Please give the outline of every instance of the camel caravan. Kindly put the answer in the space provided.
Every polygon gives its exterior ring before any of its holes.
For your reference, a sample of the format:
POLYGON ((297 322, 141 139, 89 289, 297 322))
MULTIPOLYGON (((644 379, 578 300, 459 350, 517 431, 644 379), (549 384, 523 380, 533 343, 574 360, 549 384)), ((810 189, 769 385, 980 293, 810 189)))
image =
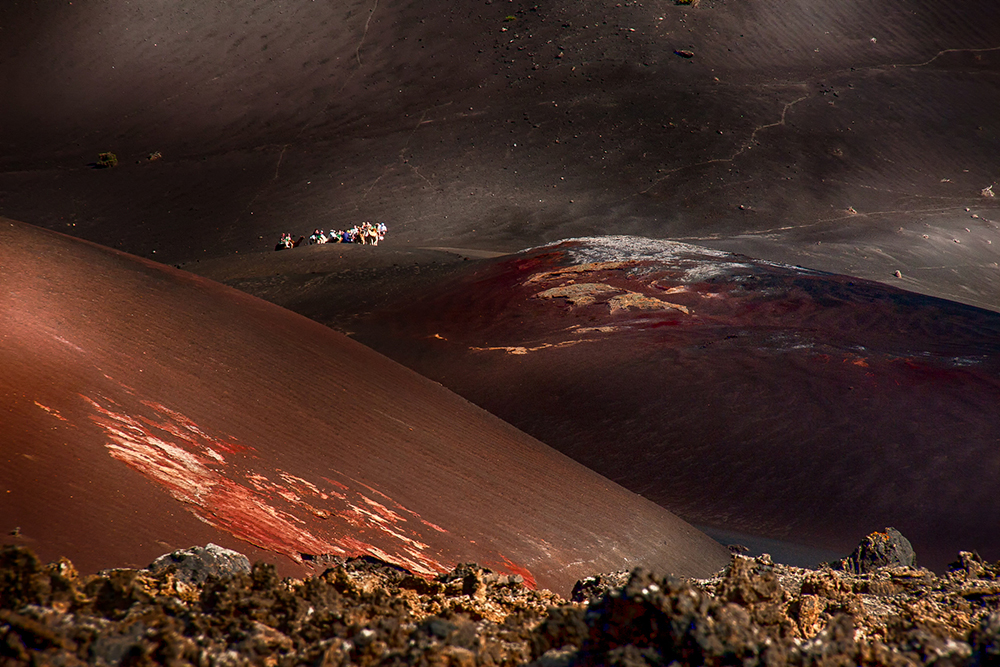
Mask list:
POLYGON ((367 221, 348 230, 331 230, 328 234, 319 229, 314 230, 313 234, 308 237, 300 236, 297 241, 289 233, 283 233, 274 250, 290 249, 305 244, 310 245, 332 243, 354 243, 377 246, 379 241, 383 240, 388 229, 384 223, 372 223, 367 221))

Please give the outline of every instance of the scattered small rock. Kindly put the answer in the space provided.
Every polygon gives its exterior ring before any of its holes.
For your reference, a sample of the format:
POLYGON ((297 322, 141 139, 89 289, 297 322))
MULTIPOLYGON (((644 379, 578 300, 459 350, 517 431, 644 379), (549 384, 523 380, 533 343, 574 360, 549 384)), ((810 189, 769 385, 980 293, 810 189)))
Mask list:
POLYGON ((856 561, 887 563, 862 574, 828 567, 804 569, 734 554, 728 567, 707 580, 683 580, 642 569, 590 577, 577 583, 572 603, 545 591, 531 591, 515 578, 467 563, 430 580, 371 557, 350 559, 304 580, 280 579, 271 565, 257 563, 247 572, 210 577, 179 595, 176 562, 158 570, 114 570, 82 577, 66 559, 44 566, 28 548, 0 546, 0 664, 57 664, 354 665, 531 665, 551 667, 577 665, 787 665, 791 666, 896 665, 978 666, 1000 664, 1000 563, 986 563, 974 552, 961 552, 943 576, 913 566, 897 530, 869 535, 851 557, 856 561), (885 557, 873 559, 863 555, 873 550, 885 557))
POLYGON ((95 168, 112 168, 118 166, 118 158, 116 154, 112 152, 103 152, 99 153, 97 161, 93 164, 95 168))

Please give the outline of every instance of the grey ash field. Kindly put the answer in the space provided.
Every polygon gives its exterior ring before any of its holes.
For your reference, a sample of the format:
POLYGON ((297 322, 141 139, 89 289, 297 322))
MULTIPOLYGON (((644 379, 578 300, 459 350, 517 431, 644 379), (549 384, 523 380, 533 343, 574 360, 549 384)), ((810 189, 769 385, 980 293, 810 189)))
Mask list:
MULTIPOLYGON (((963 549, 997 560, 996 312, 1000 306, 1000 4, 978 1, 878 0, 874 2, 592 1, 239 0, 223 4, 6 2, 0 15, 0 216, 158 262, 235 287, 325 324, 324 328, 197 278, 4 222, 0 351, 4 362, 0 484, 20 498, 0 505, 0 529, 50 562, 69 555, 87 578, 102 567, 140 568, 163 551, 213 541, 277 564, 279 573, 303 577, 301 536, 274 538, 181 498, 183 492, 116 469, 98 430, 113 422, 190 438, 185 413, 212 434, 271 436, 263 462, 303 480, 321 457, 336 419, 306 410, 309 388, 339 389, 336 377, 315 378, 306 359, 343 370, 356 400, 406 386, 408 411, 445 451, 465 437, 438 418, 454 408, 467 429, 486 428, 495 446, 553 447, 596 471, 592 476, 548 449, 543 457, 618 495, 592 518, 579 506, 562 515, 535 509, 532 531, 492 534, 473 514, 494 509, 484 495, 459 511, 423 488, 403 492, 429 524, 450 516, 492 543, 475 547, 508 575, 526 562, 504 559, 511 544, 536 568, 551 545, 538 535, 585 534, 591 518, 645 543, 646 555, 714 572, 726 562, 720 547, 670 514, 734 540, 802 548, 808 562, 849 552, 863 533, 900 525, 936 574, 900 575, 878 594, 896 595, 915 577, 954 579, 948 564, 963 549), (687 282, 670 271, 646 282, 641 256, 570 261, 562 239, 611 237, 692 244, 720 262, 755 267, 687 282), (347 228, 365 220, 385 222, 390 234, 379 248, 344 245, 271 251, 280 234, 347 228), (570 327, 629 329, 596 355, 562 346, 570 327), (654 538, 614 526, 637 506, 664 535, 686 536, 657 553, 654 538), (268 411, 302 398, 289 427, 303 450, 289 451, 268 411), (50 481, 91 475, 119 484, 115 493, 50 481), (58 455, 76 427, 91 450, 77 459, 58 455), (328 329, 347 334, 430 378, 416 377, 328 329), (436 381, 528 433, 521 433, 435 386, 436 381), (532 273, 547 273, 549 300, 526 287, 532 273), (92 167, 106 150, 120 158, 115 168, 92 167), (279 364, 245 355, 284 349, 279 364), (608 415, 596 409, 608 395, 620 400, 608 415), (484 356, 478 348, 538 351, 484 356), (97 525, 114 539, 88 539, 97 525)), ((910 660, 994 661, 975 627, 995 602, 992 584, 961 594, 973 621, 935 636, 969 648, 916 651, 910 660)), ((336 451, 358 480, 394 498, 407 466, 351 463, 348 449, 336 451)), ((867 593, 866 584, 836 584, 822 607, 831 637, 850 634, 831 619, 862 612, 835 595, 867 593)), ((279 508, 313 527, 325 509, 299 487, 279 508)), ((919 620, 952 613, 914 603, 900 606, 903 639, 919 620)), ((344 431, 390 449, 410 436, 356 426, 344 431)), ((629 565, 628 540, 584 558, 629 565)), ((965 558, 962 577, 995 581, 995 567, 965 558)), ((554 561, 540 568, 563 589, 579 578, 554 561)), ((430 559, 438 576, 466 559, 453 549, 430 559)), ((278 494, 245 467, 240 488, 278 494)), ((327 530, 311 547, 346 544, 352 534, 327 530)), ((801 602, 785 596, 782 607, 802 634, 801 602)), ((501 499, 519 482, 496 475, 487 486, 501 499)), ((586 538, 557 544, 560 557, 587 552, 586 538)), ((2 622, 33 630, 22 609, 2 622)), ((458 459, 462 474, 475 469, 476 451, 458 459)), ((531 492, 556 506, 556 487, 531 492)), ((850 660, 895 661, 875 651, 850 660)), ((540 644, 517 659, 541 659, 540 644)), ((408 539, 435 533, 422 523, 408 539)), ((59 572, 20 560, 31 572, 59 572)))

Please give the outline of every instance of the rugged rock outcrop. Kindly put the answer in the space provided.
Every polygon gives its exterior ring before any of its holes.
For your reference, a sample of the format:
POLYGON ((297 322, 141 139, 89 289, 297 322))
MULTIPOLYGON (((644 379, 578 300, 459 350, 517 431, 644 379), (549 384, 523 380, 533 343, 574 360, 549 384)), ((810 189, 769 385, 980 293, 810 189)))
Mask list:
POLYGON ((207 573, 203 582, 183 581, 176 566, 142 570, 113 570, 82 577, 66 559, 45 566, 24 547, 0 548, 0 661, 9 664, 166 664, 479 665, 815 665, 1000 665, 1000 567, 964 551, 943 576, 912 567, 885 567, 861 575, 827 567, 813 571, 774 563, 767 557, 734 556, 729 566, 709 580, 682 580, 641 570, 589 578, 576 587, 580 602, 568 602, 546 591, 531 591, 515 578, 466 564, 430 581, 372 558, 351 559, 316 576, 301 580, 278 578, 272 566, 258 563, 249 572, 207 573))
POLYGON ((385 664, 522 664, 531 661, 531 629, 541 621, 548 608, 566 604, 553 593, 528 590, 517 576, 501 575, 473 565, 463 565, 431 581, 372 558, 351 559, 319 575, 302 580, 280 579, 271 565, 256 563, 249 572, 236 571, 226 575, 206 574, 203 584, 185 580, 188 574, 174 566, 143 570, 112 570, 89 576, 80 576, 68 560, 44 565, 28 549, 4 546, 0 552, 0 663, 116 664, 385 664))
POLYGON ((884 532, 874 532, 865 537, 851 555, 833 564, 833 567, 857 574, 865 574, 884 567, 912 567, 916 565, 916 557, 911 543, 895 528, 887 527, 884 532))
POLYGON ((237 552, 210 543, 205 547, 194 547, 169 553, 154 560, 147 569, 158 574, 170 570, 177 580, 187 583, 203 583, 211 576, 222 576, 238 574, 250 574, 252 565, 247 557, 237 552))
POLYGON ((709 580, 683 581, 636 569, 623 586, 617 583, 621 573, 582 580, 575 593, 590 604, 554 609, 536 631, 536 651, 541 651, 542 664, 603 665, 733 664, 754 665, 967 665, 998 664, 1000 637, 1000 563, 988 565, 972 553, 963 552, 943 577, 914 567, 886 567, 859 575, 827 567, 813 571, 773 563, 769 557, 747 558, 736 554, 728 568, 709 580))

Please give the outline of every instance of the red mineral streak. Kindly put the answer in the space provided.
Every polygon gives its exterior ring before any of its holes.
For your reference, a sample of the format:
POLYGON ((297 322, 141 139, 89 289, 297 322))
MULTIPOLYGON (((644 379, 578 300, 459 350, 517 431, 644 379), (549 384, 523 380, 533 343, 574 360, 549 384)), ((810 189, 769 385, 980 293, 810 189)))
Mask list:
POLYGON ((341 483, 330 479, 326 477, 323 477, 324 480, 340 489, 344 490, 348 490, 348 487, 347 487, 341 483))
POLYGON ((294 560, 300 559, 302 553, 345 553, 338 546, 316 537, 305 528, 303 520, 269 506, 262 498, 245 487, 225 478, 220 478, 212 487, 203 505, 194 510, 196 515, 217 527, 221 528, 250 543, 285 555, 294 560))
POLYGON ((362 496, 362 500, 372 507, 375 511, 382 519, 394 522, 400 522, 405 520, 402 517, 387 508, 383 505, 369 498, 362 496))
POLYGON ((34 401, 34 404, 46 412, 63 422, 69 423, 69 421, 60 414, 58 410, 48 407, 38 402, 39 401, 34 401))
POLYGON ((173 497, 185 503, 196 516, 212 526, 226 530, 238 538, 260 547, 269 549, 295 559, 302 553, 342 552, 339 548, 312 535, 302 524, 302 520, 269 504, 264 496, 226 477, 225 461, 211 446, 215 442, 191 421, 175 412, 157 404, 143 403, 166 415, 169 421, 155 421, 145 416, 136 419, 126 415, 116 413, 92 399, 87 399, 100 415, 90 418, 105 430, 112 442, 106 445, 112 456, 166 488, 173 497), (176 438, 176 442, 170 442, 154 434, 152 427, 176 438))
MULTIPOLYGON (((435 524, 425 520, 421 518, 420 521, 425 525, 439 532, 443 533, 447 532, 445 529, 435 524)), ((410 512, 415 516, 420 517, 416 513, 410 512)))
POLYGON ((533 589, 537 588, 537 584, 534 577, 530 571, 514 563, 504 556, 501 555, 505 568, 511 572, 520 575, 523 579, 525 585, 533 589))
MULTIPOLYGON (((219 439, 208 434, 187 417, 158 403, 144 401, 140 404, 156 412, 155 416, 141 415, 135 417, 117 412, 93 399, 84 397, 97 413, 90 419, 103 428, 111 441, 106 446, 112 456, 163 487, 201 520, 256 546, 282 554, 299 562, 303 554, 372 555, 408 568, 421 575, 430 576, 447 570, 446 566, 425 554, 430 545, 406 533, 406 518, 359 492, 352 492, 362 505, 347 501, 341 509, 316 507, 315 502, 346 500, 347 495, 335 492, 326 493, 310 481, 282 470, 274 471, 281 482, 273 481, 260 472, 241 471, 217 452, 219 439), (338 518, 362 534, 375 529, 398 545, 392 552, 356 538, 308 528, 304 519, 293 514, 292 507, 320 519, 338 518), (272 503, 280 500, 288 504, 287 509, 280 509, 272 503)), ((392 499, 369 485, 357 482, 359 486, 396 504, 392 499)), ((351 488, 330 480, 326 480, 349 492, 351 488)), ((245 452, 253 449, 240 445, 245 452)))
MULTIPOLYGON (((390 498, 380 491, 362 483, 352 480, 355 483, 365 487, 371 492, 380 496, 388 502, 392 503, 396 508, 411 515, 419 520, 422 524, 435 530, 441 533, 447 533, 448 531, 437 525, 424 519, 418 514, 412 510, 402 506, 397 502, 390 498)), ((366 499, 368 503, 375 503, 369 499, 366 499)), ((398 515, 396 520, 402 520, 398 515)), ((392 511, 384 508, 388 512, 392 511)))

